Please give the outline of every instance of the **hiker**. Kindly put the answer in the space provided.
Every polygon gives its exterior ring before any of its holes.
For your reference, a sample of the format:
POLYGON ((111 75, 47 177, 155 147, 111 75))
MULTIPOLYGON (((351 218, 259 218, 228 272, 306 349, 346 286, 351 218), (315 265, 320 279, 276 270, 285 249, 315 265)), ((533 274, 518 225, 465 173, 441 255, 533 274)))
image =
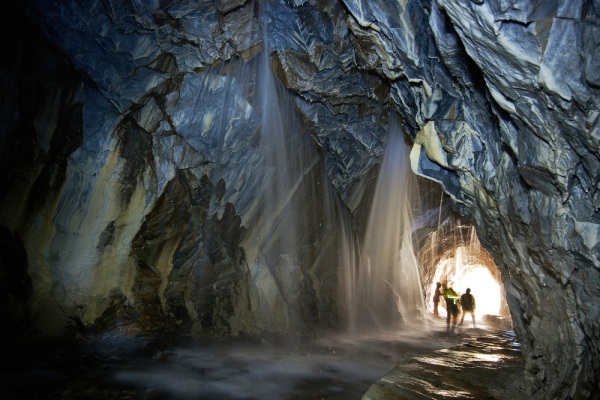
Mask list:
POLYGON ((471 289, 467 288, 465 293, 461 295, 460 302, 463 312, 461 318, 460 325, 462 325, 464 321, 465 315, 466 313, 470 313, 472 317, 473 327, 476 328, 475 315, 475 311, 476 305, 474 296, 471 293, 471 289))
POLYGON ((456 325, 457 321, 458 313, 458 303, 459 297, 457 293, 453 289, 450 284, 450 286, 443 285, 444 290, 443 292, 443 296, 446 302, 447 318, 447 330, 450 330, 450 322, 452 319, 452 329, 454 329, 456 325))
POLYGON ((440 290, 441 286, 441 282, 437 282, 435 291, 433 295, 433 306, 434 304, 433 311, 434 315, 438 318, 439 314, 438 308, 441 294, 442 294, 440 290))

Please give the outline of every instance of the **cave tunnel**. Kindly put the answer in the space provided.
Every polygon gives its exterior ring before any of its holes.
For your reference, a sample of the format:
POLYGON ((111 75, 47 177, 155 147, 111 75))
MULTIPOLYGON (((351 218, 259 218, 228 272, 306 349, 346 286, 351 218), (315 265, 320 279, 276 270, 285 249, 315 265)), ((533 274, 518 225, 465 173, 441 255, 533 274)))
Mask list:
POLYGON ((506 300, 506 296, 499 270, 490 254, 481 246, 473 226, 461 225, 460 218, 452 228, 443 228, 432 232, 418 253, 419 262, 424 272, 424 281, 427 282, 426 296, 428 300, 428 309, 432 309, 432 298, 438 282, 447 284, 454 288, 458 293, 464 293, 470 288, 473 295, 477 294, 476 301, 477 307, 475 315, 480 319, 487 315, 507 318, 510 321, 510 314, 506 300))
POLYGON ((356 399, 449 398, 563 400, 600 400, 600 216, 599 2, 387 0, 60 1, 27 0, 7 3, 2 16, 0 79, 0 310, 3 369, 0 392, 16 398, 81 399, 356 399), (470 289, 476 299, 476 324, 447 329, 444 308, 434 317, 432 298, 438 281, 452 286, 459 295, 470 289))
MULTIPOLYGON (((452 209, 448 196, 435 183, 425 180, 419 180, 417 193, 412 200, 416 207, 412 214, 419 216, 413 224, 415 240, 415 252, 420 271, 428 312, 433 311, 433 296, 438 282, 450 285, 460 295, 469 288, 476 299, 476 320, 492 320, 508 329, 513 329, 501 272, 491 254, 481 245, 475 228, 469 220, 452 209)), ((445 303, 441 301, 439 309, 441 318, 446 318, 445 303)))

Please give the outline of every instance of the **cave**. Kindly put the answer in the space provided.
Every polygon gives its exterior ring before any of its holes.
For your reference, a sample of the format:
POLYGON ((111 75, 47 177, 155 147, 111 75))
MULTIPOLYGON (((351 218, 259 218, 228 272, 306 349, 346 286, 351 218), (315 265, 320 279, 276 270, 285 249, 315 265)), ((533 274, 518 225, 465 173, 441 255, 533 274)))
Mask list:
MULTIPOLYGON (((489 364, 472 393, 437 382, 424 398, 515 398, 515 393, 484 391, 489 379, 510 379, 530 399, 600 399, 600 194, 600 30, 598 1, 486 0, 371 0, 156 0, 152 1, 28 0, 5 5, 2 25, 0 175, 0 317, 4 366, 0 389, 16 398, 314 399, 403 399, 420 392, 419 384, 408 389, 412 368, 427 358, 431 364, 416 370, 420 380, 437 362, 416 352, 427 351, 446 357, 450 346, 461 346, 457 354, 490 342, 477 356, 489 364), (447 325, 445 307, 432 315, 437 281, 475 295, 478 310, 459 327, 447 325), (512 370, 493 366, 510 353, 512 370), (497 361, 485 352, 503 342, 497 361), (306 384, 319 364, 318 386, 306 384), (109 386, 103 371, 119 367, 109 386), (162 389, 135 386, 148 381, 160 382, 162 389), (341 378, 345 389, 324 395, 341 378), (291 375, 297 380, 293 391, 285 384, 291 375), (231 369, 239 380, 228 381, 231 369), (274 343, 280 352, 266 351, 274 343)), ((437 375, 455 380, 454 373, 446 369, 437 375)))

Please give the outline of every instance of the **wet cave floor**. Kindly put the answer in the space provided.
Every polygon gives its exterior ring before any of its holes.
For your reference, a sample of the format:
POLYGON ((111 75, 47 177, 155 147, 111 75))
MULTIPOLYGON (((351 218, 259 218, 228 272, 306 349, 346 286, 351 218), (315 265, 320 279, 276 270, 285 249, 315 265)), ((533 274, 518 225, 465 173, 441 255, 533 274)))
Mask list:
POLYGON ((81 338, 75 342, 61 339, 4 338, 1 349, 3 370, 0 379, 0 398, 5 399, 26 399, 97 400, 124 399, 268 400, 436 399, 519 399, 528 397, 523 388, 523 360, 513 332, 494 329, 485 325, 475 328, 461 327, 453 332, 446 332, 445 321, 430 321, 426 330, 405 331, 367 337, 328 336, 310 340, 283 338, 237 340, 233 342, 223 340, 199 343, 187 338, 161 338, 127 337, 110 335, 81 338))

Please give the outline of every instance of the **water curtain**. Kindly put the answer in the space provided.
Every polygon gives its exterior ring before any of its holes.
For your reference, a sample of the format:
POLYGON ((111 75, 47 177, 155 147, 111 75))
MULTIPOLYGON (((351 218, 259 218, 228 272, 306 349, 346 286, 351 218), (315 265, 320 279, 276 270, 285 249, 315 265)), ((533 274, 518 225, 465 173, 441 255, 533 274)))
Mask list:
POLYGON ((412 222, 410 198, 416 187, 409 163, 409 149, 404 140, 401 126, 398 117, 392 113, 389 122, 386 149, 379 173, 360 256, 360 264, 353 283, 353 296, 352 301, 355 315, 351 320, 355 322, 352 328, 355 333, 373 332, 400 328, 408 324, 415 325, 421 318, 424 308, 424 302, 421 281, 412 241, 412 222))

